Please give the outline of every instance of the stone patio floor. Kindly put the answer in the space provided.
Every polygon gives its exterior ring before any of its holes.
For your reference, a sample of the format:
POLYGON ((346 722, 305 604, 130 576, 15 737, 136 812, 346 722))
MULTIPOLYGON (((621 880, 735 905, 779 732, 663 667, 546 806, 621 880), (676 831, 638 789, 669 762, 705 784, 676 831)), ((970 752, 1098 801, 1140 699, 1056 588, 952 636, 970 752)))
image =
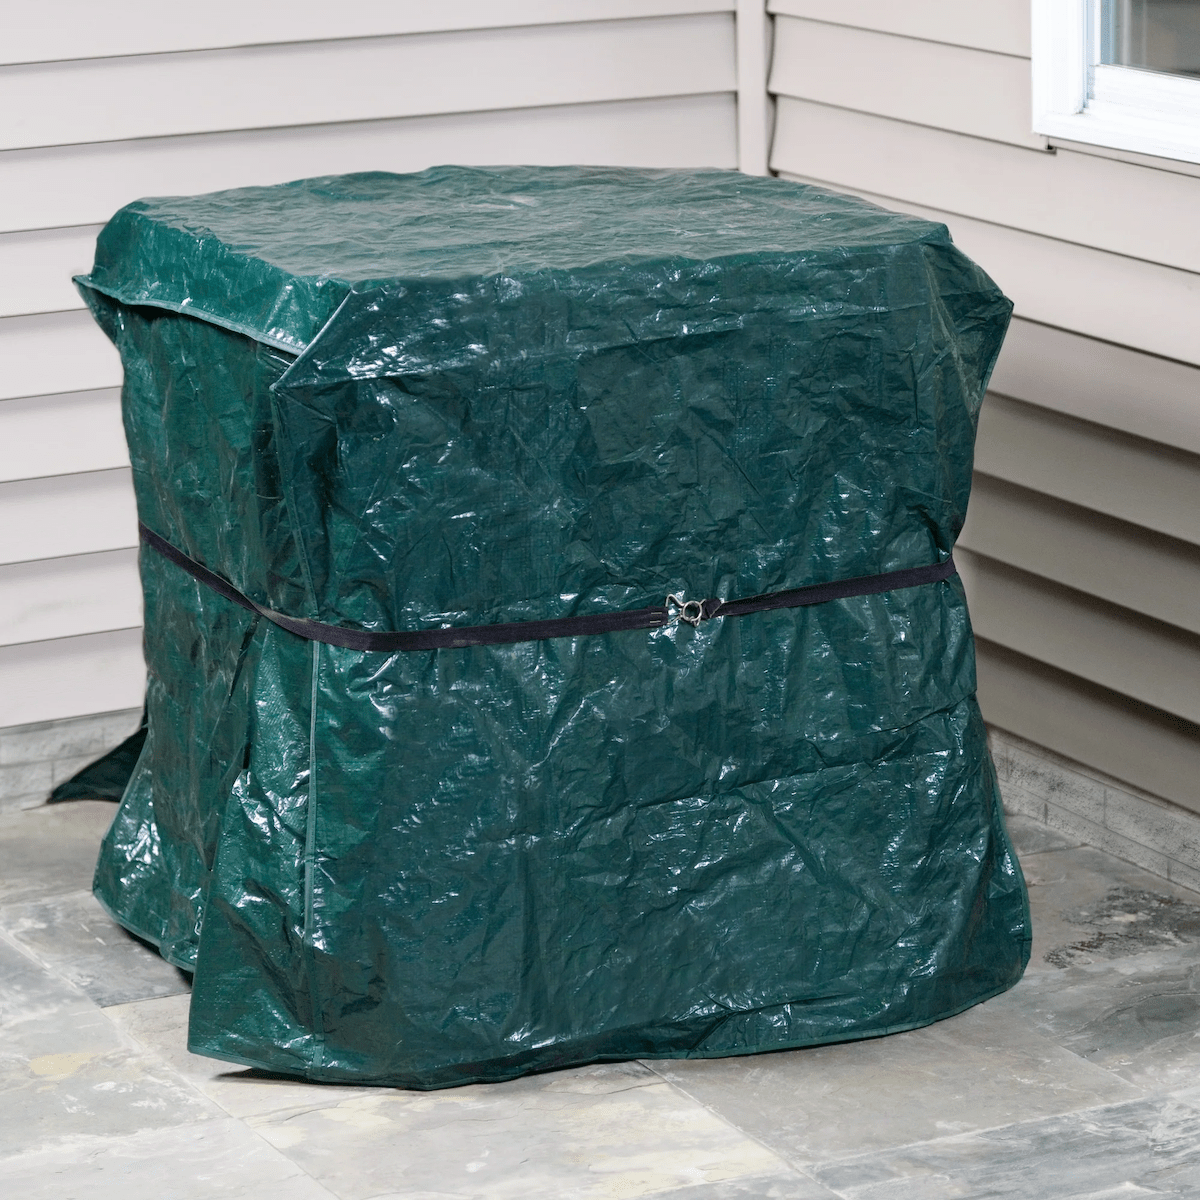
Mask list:
POLYGON ((114 810, 110 804, 78 803, 0 816, 0 1196, 10 1200, 276 1200, 443 1200, 471 1197, 626 1198, 652 1195, 667 1200, 939 1200, 944 1197, 1067 1200, 1200 1195, 1200 896, 1019 817, 1009 821, 1028 878, 1035 925, 1034 955, 1024 980, 1006 995, 926 1029, 863 1042, 737 1059, 630 1063, 562 1071, 505 1083, 424 1093, 300 1084, 190 1055, 185 1050, 188 980, 106 918, 88 890, 97 846, 114 810))

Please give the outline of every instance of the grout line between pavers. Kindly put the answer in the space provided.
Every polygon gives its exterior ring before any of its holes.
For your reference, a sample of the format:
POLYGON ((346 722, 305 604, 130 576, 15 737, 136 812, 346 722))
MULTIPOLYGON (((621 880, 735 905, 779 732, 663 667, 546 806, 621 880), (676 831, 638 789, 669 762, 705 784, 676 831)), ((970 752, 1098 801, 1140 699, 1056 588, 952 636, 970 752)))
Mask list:
POLYGON ((684 1087, 661 1073, 654 1065, 655 1060, 635 1060, 642 1066, 651 1071, 671 1088, 710 1113, 727 1126, 745 1138, 759 1145, 781 1162, 790 1170, 838 1196, 845 1196, 840 1192, 835 1192, 827 1185, 818 1180, 775 1147, 771 1146, 762 1138, 744 1129, 723 1113, 691 1093, 684 1087))
MULTIPOLYGON (((9 1154, 0 1155, 0 1183, 5 1169, 25 1158, 53 1155, 58 1160, 73 1152, 99 1150, 144 1138, 148 1135, 176 1133, 193 1130, 201 1131, 206 1127, 229 1120, 242 1124, 237 1118, 224 1118, 217 1116, 160 1127, 145 1127, 120 1134, 72 1134, 9 1154)), ((268 1150, 308 1179, 330 1200, 363 1200, 358 1197, 347 1197, 334 1191, 307 1172, 303 1166, 266 1142, 268 1150)), ((294 1183, 298 1177, 292 1174, 289 1178, 273 1182, 286 1185, 294 1183)), ((140 1155, 134 1161, 146 1161, 140 1155)))
POLYGON ((79 992, 84 999, 89 999, 76 984, 62 976, 43 960, 31 949, 18 940, 3 923, 4 908, 0 908, 0 941, 6 944, 37 966, 55 976, 70 987, 79 992))
MULTIPOLYGON (((225 1113, 228 1118, 237 1122, 255 1134, 256 1138, 262 1141, 278 1153, 284 1153, 275 1147, 258 1133, 255 1125, 246 1117, 229 1109, 222 1101, 202 1088, 180 1072, 158 1048, 138 1037, 136 1033, 122 1024, 110 1018, 110 1023, 120 1031, 126 1040, 162 1065, 206 1101, 225 1113)), ((282 1105, 280 1108, 261 1113, 252 1114, 256 1118, 274 1118, 281 1114, 296 1109, 291 1115, 299 1115, 304 1112, 310 1112, 330 1105, 316 1105, 305 1107, 282 1105)), ((148 997, 142 1000, 129 1001, 120 1005, 110 1006, 114 1008, 124 1008, 176 999, 180 992, 173 996, 148 997)), ((285 1154, 289 1161, 295 1161, 285 1154)), ((190 1053, 184 1045, 185 1052, 190 1053)), ((301 1170, 305 1169, 297 1163, 301 1170)))
MULTIPOLYGON (((103 1008, 74 982, 60 973, 33 950, 17 940, 8 929, 0 925, 0 942, 4 943, 53 977, 58 983, 76 993, 78 1000, 90 1005, 113 1032, 116 1043, 124 1048, 150 1060, 157 1072, 165 1073, 182 1090, 194 1094, 203 1104, 225 1112, 223 1107, 204 1094, 177 1071, 154 1048, 145 1046, 120 1025, 109 1017, 103 1008)), ((199 1124, 216 1118, 212 1116, 205 1116, 190 1124, 199 1124)), ((141 1071, 141 1078, 149 1077, 149 1071, 141 1071)), ((5 1155, 4 1160, 17 1156, 5 1155)), ((131 1136, 140 1131, 134 1131, 126 1136, 131 1136)))
MULTIPOLYGON (((131 1045, 163 1067, 208 1103, 225 1113, 228 1118, 246 1126, 245 1119, 232 1112, 215 1097, 210 1095, 175 1068, 167 1057, 157 1048, 139 1038, 135 1032, 129 1029, 123 1024, 109 1017, 106 1010, 102 1008, 101 1011, 127 1044, 131 1045)), ((151 997, 141 1000, 130 1001, 120 1005, 108 1006, 112 1008, 122 1008, 176 998, 172 997, 151 997)))
POLYGON ((304 1165, 265 1138, 255 1126, 249 1124, 245 1119, 230 1115, 260 1143, 272 1152, 292 1164, 316 1186, 335 1200, 369 1200, 369 1198, 354 1197, 338 1191, 309 1172, 304 1165))
POLYGON ((104 1011, 79 985, 62 973, 33 949, 21 941, 4 922, 4 913, 17 905, 0 907, 0 939, 50 975, 63 985, 79 993, 80 997, 90 1003, 99 1011, 104 1011))
MULTIPOLYGON (((986 1134, 1040 1124, 1062 1118, 1073 1118, 1120 1108, 1127 1105, 1158 1101, 1171 1101, 1182 1104, 1200 1114, 1200 1100, 1194 1103, 1176 1097, 1168 1093, 1146 1093, 1136 1098, 1051 1114, 1025 1121, 1015 1121, 952 1134, 937 1138, 922 1139, 880 1149, 823 1161, 812 1165, 823 1168, 882 1158, 916 1148, 965 1141, 986 1134)), ((822 1187, 844 1197, 846 1193, 838 1192, 829 1184, 814 1176, 809 1176, 822 1187)))
MULTIPOLYGON (((918 1139, 914 1141, 828 1160, 812 1160, 802 1166, 785 1151, 769 1144, 762 1138, 744 1129, 730 1118, 687 1090, 684 1086, 665 1076, 653 1065, 653 1060, 637 1060, 641 1064, 689 1099, 697 1103, 742 1135, 759 1144, 797 1173, 839 1196, 846 1195, 811 1173, 811 1169, 863 1160, 900 1152, 909 1148, 940 1144, 1066 1117, 1073 1117, 1139 1103, 1172 1100, 1200 1112, 1200 1095, 1193 1101, 1179 1098, 1167 1091, 1143 1088, 1106 1067, 1093 1063, 1089 1064, 1113 1079, 1137 1091, 1138 1095, 1126 1099, 1065 1110, 1026 1120, 1011 1121, 935 1138, 918 1139)), ((1083 1063, 1088 1061, 1069 1048, 1035 1030, 1034 1035, 1049 1046, 1064 1051, 1083 1063)))

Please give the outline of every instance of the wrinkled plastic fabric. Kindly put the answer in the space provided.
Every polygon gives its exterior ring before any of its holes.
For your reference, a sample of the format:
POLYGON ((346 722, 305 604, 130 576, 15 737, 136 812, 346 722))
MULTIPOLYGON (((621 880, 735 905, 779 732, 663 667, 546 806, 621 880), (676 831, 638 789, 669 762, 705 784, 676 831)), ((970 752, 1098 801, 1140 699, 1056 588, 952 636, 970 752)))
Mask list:
MULTIPOLYGON (((351 651, 305 641, 232 604, 143 547, 149 734, 98 863, 95 893, 118 920, 195 975, 188 1045, 195 1052, 315 1079, 435 1087, 605 1059, 730 1055, 868 1036, 930 1023, 1004 990, 1020 977, 1030 950, 1025 887, 1006 835, 976 699, 972 636, 960 581, 659 630, 400 654, 351 651)), ((976 415, 1012 306, 938 225, 803 185, 720 172, 445 167, 414 175, 367 174, 130 204, 105 227, 83 293, 125 360, 124 414, 141 521, 270 609, 360 629, 399 630, 559 617, 658 605, 668 592, 732 598, 929 564, 949 555, 967 509, 976 415)))

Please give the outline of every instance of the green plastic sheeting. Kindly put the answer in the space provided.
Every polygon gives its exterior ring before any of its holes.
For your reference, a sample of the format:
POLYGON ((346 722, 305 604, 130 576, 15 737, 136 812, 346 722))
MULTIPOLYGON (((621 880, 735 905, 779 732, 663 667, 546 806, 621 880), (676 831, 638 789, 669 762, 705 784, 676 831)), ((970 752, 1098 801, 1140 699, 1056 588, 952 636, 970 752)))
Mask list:
MULTIPOLYGON (((976 699, 972 636, 960 580, 656 630, 395 654, 310 643, 237 606, 144 546, 148 736, 98 864, 95 893, 119 921, 195 975, 189 1044, 193 1052, 318 1079, 432 1088, 605 1059, 731 1055, 869 1036, 926 1024, 1009 988, 1028 961, 1029 921, 1023 882, 1006 835, 976 699)), ((264 607, 372 632, 545 619, 661 605, 667 593, 731 599, 946 560, 967 510, 976 416, 1012 307, 940 226, 805 185, 716 171, 441 167, 415 175, 365 174, 129 204, 104 228, 83 293, 125 360, 124 413, 141 522, 264 607)))

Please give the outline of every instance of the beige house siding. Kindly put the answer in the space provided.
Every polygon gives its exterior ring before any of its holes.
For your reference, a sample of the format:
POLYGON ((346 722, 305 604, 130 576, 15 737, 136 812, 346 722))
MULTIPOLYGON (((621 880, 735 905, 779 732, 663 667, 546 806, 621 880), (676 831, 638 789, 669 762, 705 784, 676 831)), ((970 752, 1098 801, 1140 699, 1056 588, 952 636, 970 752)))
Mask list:
POLYGON ((1029 0, 966 5, 948 0, 770 0, 777 27, 769 88, 778 99, 772 169, 942 221, 1015 301, 1016 317, 981 418, 975 491, 959 554, 979 643, 980 698, 986 717, 997 727, 1152 794, 1200 813, 1200 223, 1200 182, 1195 167, 1053 147, 1030 132, 1029 0))
MULTIPOLYGON (((300 0, 172 6, 141 0, 46 0, 6 19, 0 50, 0 346, 0 735, 17 726, 140 707, 143 682, 134 508, 119 411, 120 361, 82 306, 69 277, 89 268, 96 232, 116 208, 141 195, 187 193, 356 170, 416 170, 440 162, 616 163, 629 165, 734 167, 739 162, 735 0, 365 0, 347 8, 300 0)), ((44 794, 45 774, 11 758, 50 743, 39 737, 0 737, 0 792, 18 790, 22 803, 44 794)), ((754 46, 741 46, 743 84, 753 76, 754 46)), ((766 110, 758 16, 758 108, 766 110)))

